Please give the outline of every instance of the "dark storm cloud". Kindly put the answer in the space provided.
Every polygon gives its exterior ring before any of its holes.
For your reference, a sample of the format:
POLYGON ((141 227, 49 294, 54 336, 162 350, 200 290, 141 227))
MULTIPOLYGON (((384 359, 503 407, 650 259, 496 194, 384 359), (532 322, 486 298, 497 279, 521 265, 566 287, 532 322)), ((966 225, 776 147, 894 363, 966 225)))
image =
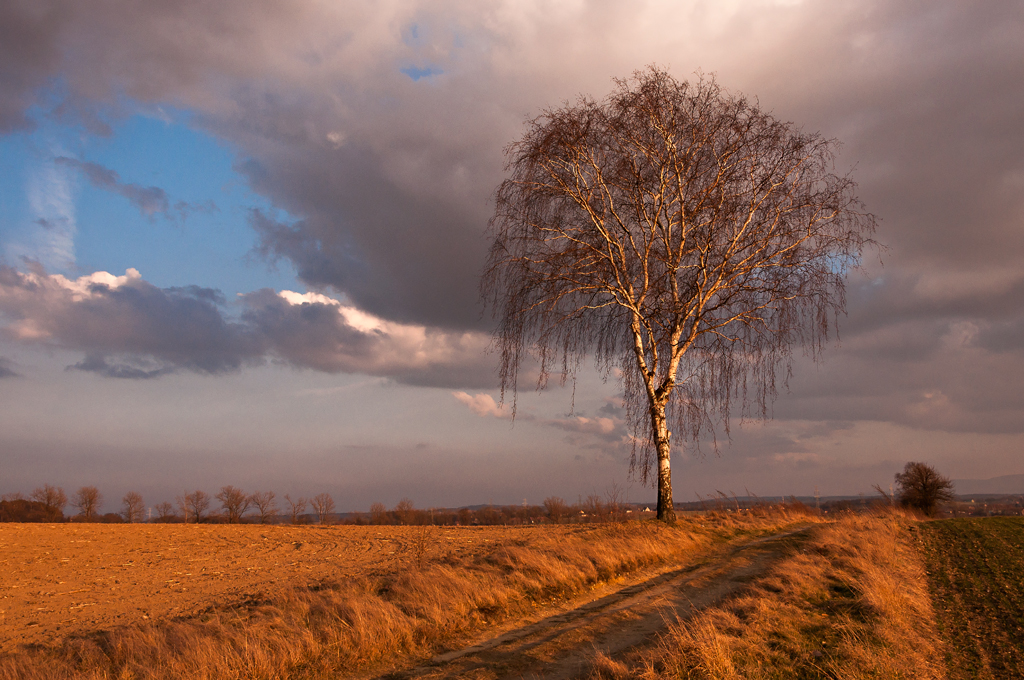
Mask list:
POLYGON ((443 158, 429 158, 430 149, 424 149, 424 178, 426 187, 404 186, 382 167, 379 154, 352 143, 340 149, 299 142, 306 160, 296 163, 294 147, 267 149, 272 156, 259 164, 245 162, 238 168, 248 176, 253 187, 305 219, 286 225, 257 212, 252 213, 250 222, 260 236, 260 251, 269 258, 284 257, 292 262, 301 280, 309 286, 343 291, 360 307, 388 319, 459 328, 480 327, 483 321, 476 286, 487 246, 482 234, 489 217, 487 204, 490 188, 483 189, 473 201, 459 200, 451 186, 432 188, 439 177, 450 176, 450 185, 458 184, 459 158, 448 158, 448 150, 438 149, 443 158))
POLYGON ((239 297, 239 320, 231 319, 220 292, 193 286, 160 289, 144 281, 133 269, 121 278, 101 272, 73 281, 39 271, 25 274, 8 267, 0 267, 0 319, 7 321, 0 331, 6 338, 27 343, 38 343, 86 353, 84 359, 68 368, 114 378, 153 379, 182 369, 203 374, 220 374, 272 360, 325 373, 357 373, 387 377, 403 383, 439 386, 493 387, 494 378, 490 363, 484 360, 485 337, 468 333, 449 333, 442 330, 384 322, 322 296, 277 293, 266 289, 239 297))
POLYGON ((60 66, 61 59, 58 44, 58 28, 62 22, 58 7, 45 7, 42 3, 20 2, 5 2, 0 5, 0 133, 32 127, 25 111, 36 101, 37 90, 60 66))

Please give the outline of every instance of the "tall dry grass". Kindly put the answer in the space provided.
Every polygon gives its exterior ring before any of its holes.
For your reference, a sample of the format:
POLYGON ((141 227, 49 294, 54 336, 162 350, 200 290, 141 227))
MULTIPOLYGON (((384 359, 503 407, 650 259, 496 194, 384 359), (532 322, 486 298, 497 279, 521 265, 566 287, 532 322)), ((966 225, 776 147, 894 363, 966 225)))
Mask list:
POLYGON ((907 529, 915 520, 896 511, 873 515, 852 515, 813 528, 809 539, 774 566, 766 577, 757 581, 743 595, 671 626, 657 646, 629 664, 602 657, 595 662, 591 678, 697 679, 732 680, 742 678, 945 678, 945 671, 922 560, 909 539, 907 529))
POLYGON ((463 643, 496 623, 512 620, 552 601, 567 598, 602 581, 654 564, 695 560, 713 545, 743 534, 754 535, 773 531, 799 518, 783 509, 774 513, 723 515, 681 521, 673 527, 651 522, 582 526, 568 534, 511 530, 487 552, 470 559, 451 555, 431 561, 423 559, 423 551, 414 551, 407 568, 311 589, 296 589, 279 596, 191 619, 159 622, 107 632, 51 648, 31 650, 0 658, 0 679, 116 678, 120 679, 335 678, 346 673, 386 668, 400 660, 420 658, 463 643))

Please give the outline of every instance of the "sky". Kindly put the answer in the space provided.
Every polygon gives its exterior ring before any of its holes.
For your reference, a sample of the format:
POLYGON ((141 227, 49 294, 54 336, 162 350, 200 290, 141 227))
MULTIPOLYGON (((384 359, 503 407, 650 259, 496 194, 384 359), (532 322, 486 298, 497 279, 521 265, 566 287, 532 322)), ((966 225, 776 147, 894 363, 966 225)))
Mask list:
POLYGON ((197 488, 213 494, 224 485, 302 495, 329 492, 343 512, 408 498, 418 507, 542 502, 548 495, 574 500, 620 487, 632 501, 654 500, 654 490, 629 477, 629 447, 616 376, 585 369, 574 389, 553 384, 543 393, 522 384, 515 422, 500 396, 490 333, 495 325, 478 295, 495 189, 505 176, 503 151, 543 109, 611 92, 614 80, 654 64, 681 80, 712 73, 727 90, 754 98, 775 117, 842 143, 836 171, 852 174, 882 244, 847 281, 848 313, 819 364, 799 356, 765 423, 736 421, 717 446, 677 446, 672 459, 676 501, 723 493, 759 496, 870 493, 911 460, 924 460, 954 479, 980 479, 1024 472, 1024 16, 1018 0, 872 0, 472 1, 255 1, 1 0, 0 5, 0 493, 27 492, 43 484, 99 487, 111 512, 130 489, 152 505, 197 488))

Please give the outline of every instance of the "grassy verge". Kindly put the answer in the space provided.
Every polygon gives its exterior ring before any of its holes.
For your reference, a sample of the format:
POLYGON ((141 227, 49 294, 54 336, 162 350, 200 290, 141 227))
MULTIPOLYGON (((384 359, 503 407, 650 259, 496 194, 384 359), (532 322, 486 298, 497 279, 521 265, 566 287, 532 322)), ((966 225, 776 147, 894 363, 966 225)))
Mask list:
POLYGON ((908 532, 913 520, 894 514, 876 516, 851 516, 812 528, 808 538, 796 544, 769 572, 742 595, 672 626, 656 648, 645 651, 628 663, 599 659, 593 678, 821 678, 942 678, 944 673, 922 561, 908 532))
POLYGON ((950 676, 956 678, 995 678, 1024 677, 1024 518, 962 518, 923 523, 918 530, 929 573, 929 579, 941 633, 947 644, 950 676))
MULTIPOLYGON (((541 530, 512 530, 489 551, 468 560, 454 555, 428 562, 417 556, 406 568, 311 589, 295 589, 285 595, 192 619, 160 622, 98 634, 55 647, 32 650, 0 658, 0 679, 117 678, 121 679, 208 678, 335 678, 341 672, 386 668, 399 659, 425 656, 460 644, 494 624, 511 620, 612 578, 654 564, 695 560, 717 543, 741 536, 769 533, 803 518, 784 509, 773 513, 728 515, 688 520, 671 527, 652 522, 581 526, 569 534, 550 535, 541 530)), ((427 527, 421 541, 432 540, 427 527)))

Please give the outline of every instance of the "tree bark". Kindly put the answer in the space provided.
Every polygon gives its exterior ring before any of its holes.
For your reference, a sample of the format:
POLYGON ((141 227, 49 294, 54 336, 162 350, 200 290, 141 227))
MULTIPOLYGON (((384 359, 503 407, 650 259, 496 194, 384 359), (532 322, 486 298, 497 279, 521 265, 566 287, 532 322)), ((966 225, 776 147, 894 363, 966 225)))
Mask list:
POLYGON ((673 500, 670 465, 670 438, 671 434, 668 428, 665 412, 665 404, 652 404, 650 410, 652 421, 652 428, 657 456, 658 494, 657 519, 670 523, 676 520, 673 500))

